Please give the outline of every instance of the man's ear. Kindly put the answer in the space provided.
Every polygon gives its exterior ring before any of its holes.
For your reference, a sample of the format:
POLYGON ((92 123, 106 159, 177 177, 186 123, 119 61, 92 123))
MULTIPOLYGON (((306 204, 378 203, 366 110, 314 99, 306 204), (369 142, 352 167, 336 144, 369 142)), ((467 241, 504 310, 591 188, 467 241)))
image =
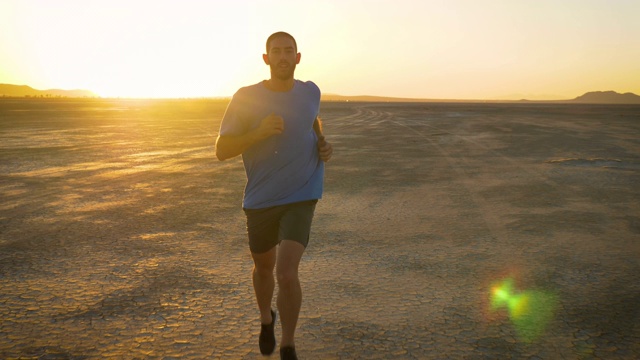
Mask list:
POLYGON ((268 59, 268 54, 263 54, 263 61, 264 61, 266 65, 270 65, 269 58, 268 59))
POLYGON ((300 62, 301 57, 301 53, 297 53, 296 58, 296 64, 299 64, 300 62))

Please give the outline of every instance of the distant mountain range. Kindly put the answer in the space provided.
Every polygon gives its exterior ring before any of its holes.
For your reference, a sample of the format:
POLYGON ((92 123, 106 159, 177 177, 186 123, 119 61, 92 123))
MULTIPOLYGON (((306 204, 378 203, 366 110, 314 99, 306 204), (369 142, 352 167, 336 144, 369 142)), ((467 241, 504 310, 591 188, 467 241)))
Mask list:
POLYGON ((29 86, 23 85, 0 84, 0 97, 72 97, 97 97, 97 95, 90 91, 86 90, 63 90, 59 89, 39 90, 33 88, 29 86))
MULTIPOLYGON (((595 91, 586 93, 573 99, 563 100, 529 100, 525 99, 519 100, 470 100, 406 98, 371 96, 367 95, 357 96, 346 96, 334 94, 322 94, 322 101, 338 101, 369 102, 501 102, 564 103, 614 104, 640 104, 640 96, 630 92, 622 94, 614 91, 595 91)), ((56 97, 99 97, 96 94, 88 90, 63 90, 59 89, 39 90, 23 85, 0 84, 0 97, 41 97, 45 98, 56 97)))
POLYGON ((515 102, 548 103, 579 103, 602 104, 640 104, 640 96, 632 93, 627 93, 621 94, 614 91, 596 91, 586 93, 574 99, 562 100, 529 100, 525 99, 519 100, 464 100, 442 99, 399 98, 390 97, 368 96, 345 96, 333 94, 322 94, 322 101, 343 101, 366 102, 500 102, 511 103, 515 102))

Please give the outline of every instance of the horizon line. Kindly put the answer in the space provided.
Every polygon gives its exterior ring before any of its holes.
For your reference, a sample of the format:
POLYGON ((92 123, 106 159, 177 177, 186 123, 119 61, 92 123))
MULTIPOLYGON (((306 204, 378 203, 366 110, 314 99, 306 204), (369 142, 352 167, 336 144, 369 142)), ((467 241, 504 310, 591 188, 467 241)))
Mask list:
MULTIPOLYGON (((640 98, 637 94, 630 92, 620 93, 613 90, 607 90, 605 91, 590 91, 572 98, 558 99, 529 99, 525 97, 517 99, 501 98, 438 98, 406 97, 375 95, 344 95, 329 92, 321 94, 321 101, 367 101, 390 102, 560 102, 575 101, 587 95, 591 96, 604 95, 617 96, 636 97, 640 98)), ((54 88, 45 90, 39 90, 27 85, 18 85, 14 84, 0 83, 0 86, 5 85, 13 87, 26 87, 34 91, 36 94, 24 94, 20 95, 6 94, 0 94, 1 98, 78 98, 113 99, 135 99, 140 100, 167 99, 211 99, 220 100, 231 99, 234 95, 210 96, 104 96, 97 94, 90 90, 82 89, 67 90, 54 88), (64 93, 77 93, 79 92, 89 93, 86 95, 75 94, 69 95, 64 93)))
MULTIPOLYGON (((546 100, 542 100, 520 99, 516 100, 506 99, 448 99, 444 98, 440 99, 426 98, 401 98, 369 95, 355 96, 345 96, 339 95, 343 99, 331 99, 321 98, 320 102, 360 102, 415 103, 543 103, 586 104, 628 105, 636 105, 640 103, 620 103, 612 102, 580 101, 576 98, 570 99, 546 100)), ((67 99, 84 100, 139 100, 152 101, 156 100, 160 101, 165 100, 205 100, 230 101, 233 96, 212 96, 190 97, 142 97, 106 96, 50 96, 36 95, 14 96, 0 95, 0 99, 18 99, 41 100, 63 100, 67 99)))

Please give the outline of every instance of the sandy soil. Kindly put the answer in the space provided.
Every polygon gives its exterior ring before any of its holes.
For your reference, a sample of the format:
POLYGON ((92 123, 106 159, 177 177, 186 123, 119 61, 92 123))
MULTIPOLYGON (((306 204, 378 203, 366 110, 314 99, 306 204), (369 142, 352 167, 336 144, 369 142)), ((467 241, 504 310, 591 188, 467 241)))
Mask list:
MULTIPOLYGON (((325 198, 318 203, 312 238, 300 269, 305 294, 297 342, 301 359, 469 359, 498 358, 633 359, 640 355, 640 106, 567 105, 323 103, 322 113, 328 138, 337 150, 327 169, 325 198), (514 279, 513 295, 545 294, 546 304, 521 305, 510 313, 505 306, 492 309, 492 285, 505 278, 514 279), (541 325, 534 338, 523 325, 523 317, 541 325)), ((259 324, 249 276, 251 263, 247 249, 241 203, 244 175, 240 159, 219 163, 213 157, 213 144, 226 103, 219 101, 0 100, 0 358, 55 359, 149 358, 154 359, 260 359, 257 343, 259 324)))

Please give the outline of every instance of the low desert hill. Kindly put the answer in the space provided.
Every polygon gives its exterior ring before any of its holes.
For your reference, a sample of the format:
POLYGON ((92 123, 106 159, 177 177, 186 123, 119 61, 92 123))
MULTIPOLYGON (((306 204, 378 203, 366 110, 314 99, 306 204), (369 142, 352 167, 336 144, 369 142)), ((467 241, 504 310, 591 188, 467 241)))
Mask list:
POLYGON ((29 86, 23 85, 0 84, 0 97, 96 97, 97 95, 90 91, 86 90, 63 90, 59 89, 39 90, 33 88, 29 86))
POLYGON ((630 92, 622 94, 618 93, 614 91, 597 91, 593 92, 589 92, 572 100, 572 102, 585 103, 617 104, 640 104, 640 96, 630 92))

